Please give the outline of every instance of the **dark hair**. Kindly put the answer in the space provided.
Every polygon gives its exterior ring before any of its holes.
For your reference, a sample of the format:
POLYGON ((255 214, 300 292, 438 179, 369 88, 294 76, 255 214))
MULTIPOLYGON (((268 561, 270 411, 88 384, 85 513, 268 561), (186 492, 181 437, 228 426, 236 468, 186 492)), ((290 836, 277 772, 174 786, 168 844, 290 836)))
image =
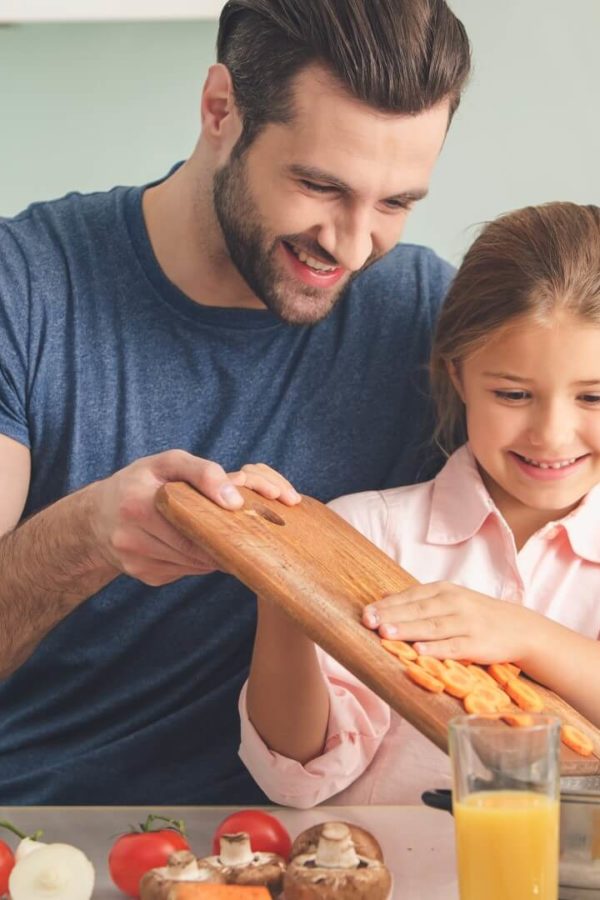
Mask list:
POLYGON ((466 439, 464 407, 448 374, 448 365, 460 366, 460 362, 482 348, 495 332, 525 319, 533 319, 545 324, 557 311, 565 311, 600 328, 600 207, 563 202, 556 202, 511 212, 486 225, 465 256, 452 284, 439 317, 431 357, 431 381, 438 414, 437 439, 448 453, 466 439))
POLYGON ((311 63, 320 64, 333 75, 350 95, 379 110, 411 115, 427 110, 447 97, 450 101, 450 115, 457 108, 470 68, 470 48, 464 27, 443 0, 229 0, 221 13, 217 43, 217 60, 228 67, 232 76, 236 101, 243 121, 243 132, 239 145, 246 148, 268 122, 289 122, 293 116, 292 79, 311 63))

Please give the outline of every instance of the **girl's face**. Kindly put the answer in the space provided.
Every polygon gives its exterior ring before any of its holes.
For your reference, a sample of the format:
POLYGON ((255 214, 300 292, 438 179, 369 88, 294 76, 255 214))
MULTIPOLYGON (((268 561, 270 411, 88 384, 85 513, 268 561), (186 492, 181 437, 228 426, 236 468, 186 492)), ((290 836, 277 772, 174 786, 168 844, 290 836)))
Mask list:
POLYGON ((521 320, 498 332, 478 351, 461 363, 459 375, 454 374, 453 379, 465 403, 469 441, 493 500, 501 507, 507 496, 529 508, 549 513, 548 520, 559 517, 573 508, 600 479, 600 328, 568 314, 558 314, 547 324, 540 324, 531 319, 521 320))

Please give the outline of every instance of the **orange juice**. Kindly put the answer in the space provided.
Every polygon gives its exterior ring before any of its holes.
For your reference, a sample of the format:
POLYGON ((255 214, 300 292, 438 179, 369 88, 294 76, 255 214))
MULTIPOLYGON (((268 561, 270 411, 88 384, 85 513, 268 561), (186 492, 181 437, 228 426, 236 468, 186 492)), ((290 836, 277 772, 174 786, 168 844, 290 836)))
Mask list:
POLYGON ((460 896, 461 900, 558 900, 559 803, 545 795, 526 791, 486 791, 473 793, 460 802, 454 804, 460 896))

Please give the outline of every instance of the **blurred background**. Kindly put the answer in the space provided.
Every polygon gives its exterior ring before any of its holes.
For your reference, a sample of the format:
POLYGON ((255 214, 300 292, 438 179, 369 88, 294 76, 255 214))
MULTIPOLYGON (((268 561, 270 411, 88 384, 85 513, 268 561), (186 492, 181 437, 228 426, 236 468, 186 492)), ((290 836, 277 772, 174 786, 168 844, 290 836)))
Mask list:
MULTIPOLYGON (((206 68, 213 62, 219 0, 69 0, 0 0, 0 216, 10 216, 36 200, 58 197, 71 190, 89 191, 154 180, 191 152, 199 131, 199 101, 206 68), (37 17, 65 16, 66 21, 33 21, 37 17), (105 20, 80 22, 86 11, 105 20)), ((600 88, 600 0, 450 0, 450 5, 467 27, 474 51, 474 75, 450 132, 429 197, 411 217, 404 239, 431 246, 456 264, 472 239, 478 224, 516 206, 558 199, 600 203, 600 119, 597 102, 600 88)))

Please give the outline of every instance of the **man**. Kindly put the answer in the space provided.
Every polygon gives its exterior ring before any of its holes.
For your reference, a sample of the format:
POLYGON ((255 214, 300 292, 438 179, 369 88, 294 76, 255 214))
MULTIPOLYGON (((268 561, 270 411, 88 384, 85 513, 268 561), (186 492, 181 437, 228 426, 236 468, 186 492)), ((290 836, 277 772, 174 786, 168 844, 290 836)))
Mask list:
MULTIPOLYGON (((36 205, 0 227, 0 531, 0 709, 0 801, 6 803, 251 803, 263 797, 238 760, 237 695, 247 673, 255 622, 254 598, 232 578, 213 571, 211 559, 176 533, 154 509, 155 490, 167 480, 185 480, 226 508, 242 504, 234 485, 247 477, 225 475, 258 458, 283 472, 299 490, 324 500, 352 491, 412 481, 427 474, 422 465, 428 422, 424 369, 432 324, 451 272, 430 250, 396 246, 410 208, 424 195, 470 66, 465 30, 442 0, 348 0, 230 0, 221 15, 217 64, 209 70, 202 98, 202 134, 191 158, 155 185, 36 205)), ((298 500, 290 486, 280 496, 288 504, 298 500)), ((274 492, 266 476, 259 490, 274 492)))

